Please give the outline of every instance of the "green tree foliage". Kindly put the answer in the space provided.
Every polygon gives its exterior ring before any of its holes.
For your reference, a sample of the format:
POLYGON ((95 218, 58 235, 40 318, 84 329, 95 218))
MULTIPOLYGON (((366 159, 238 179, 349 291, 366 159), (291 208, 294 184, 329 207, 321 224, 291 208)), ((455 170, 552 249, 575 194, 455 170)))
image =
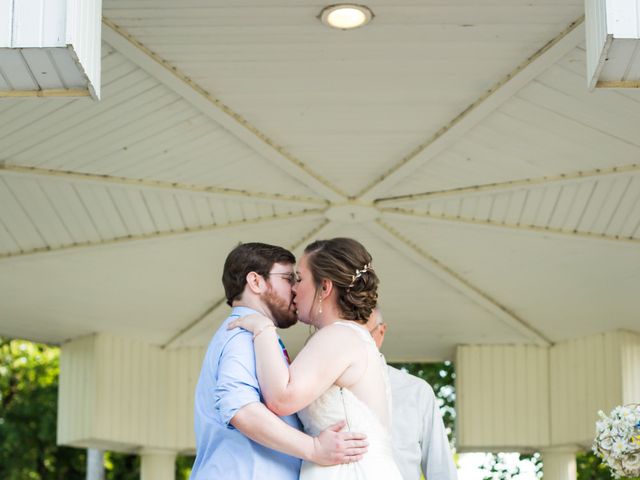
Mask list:
MULTIPOLYGON (((0 480, 84 480, 86 476, 86 450, 66 447, 56 446, 57 407, 59 368, 59 348, 25 341, 0 338, 0 480)), ((112 452, 105 452, 105 480, 140 480, 140 457, 135 455, 112 452)), ((194 457, 179 456, 176 463, 176 480, 188 480, 194 457)))
POLYGON ((56 424, 59 363, 59 349, 17 340, 7 340, 0 338, 0 477, 4 480, 49 479, 80 480, 85 478, 86 451, 56 446, 56 424))
POLYGON ((601 459, 590 451, 589 452, 579 453, 577 456, 577 472, 578 480, 610 480, 614 478, 607 466, 602 463, 601 459))

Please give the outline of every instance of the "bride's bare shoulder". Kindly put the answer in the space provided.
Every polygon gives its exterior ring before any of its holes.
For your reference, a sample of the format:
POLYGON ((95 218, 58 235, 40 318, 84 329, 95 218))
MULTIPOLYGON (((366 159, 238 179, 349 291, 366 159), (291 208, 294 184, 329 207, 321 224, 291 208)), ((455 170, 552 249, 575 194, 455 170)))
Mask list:
POLYGON ((316 332, 312 338, 317 337, 317 341, 328 342, 336 342, 340 343, 345 342, 352 342, 361 338, 361 333, 357 330, 362 328, 356 325, 351 326, 345 322, 335 322, 324 327, 316 332))

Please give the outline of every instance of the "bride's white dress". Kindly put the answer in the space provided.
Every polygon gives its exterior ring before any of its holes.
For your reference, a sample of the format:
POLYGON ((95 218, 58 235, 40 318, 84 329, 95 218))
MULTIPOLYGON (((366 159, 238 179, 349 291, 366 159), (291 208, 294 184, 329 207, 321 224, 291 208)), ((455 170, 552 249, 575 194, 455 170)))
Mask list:
MULTIPOLYGON (((346 388, 333 385, 311 404, 297 413, 308 435, 316 436, 323 430, 341 420, 347 420, 347 430, 367 434, 368 452, 360 462, 326 467, 304 461, 300 473, 300 480, 354 480, 358 479, 403 480, 393 458, 390 429, 384 426, 369 407, 346 388)), ((391 396, 388 382, 386 365, 373 340, 366 330, 346 322, 335 323, 356 330, 368 347, 375 350, 374 358, 379 359, 378 363, 368 367, 379 368, 385 383, 389 416, 391 411, 391 396)))

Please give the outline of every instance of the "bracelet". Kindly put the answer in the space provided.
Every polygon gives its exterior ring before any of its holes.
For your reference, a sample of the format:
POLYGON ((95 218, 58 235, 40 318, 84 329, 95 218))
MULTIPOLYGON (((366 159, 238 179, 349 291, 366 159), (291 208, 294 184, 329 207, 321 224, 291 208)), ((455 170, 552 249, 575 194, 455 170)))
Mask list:
POLYGON ((262 327, 256 332, 254 333, 253 338, 254 341, 262 332, 269 328, 276 328, 274 324, 272 322, 271 324, 267 324, 262 327))

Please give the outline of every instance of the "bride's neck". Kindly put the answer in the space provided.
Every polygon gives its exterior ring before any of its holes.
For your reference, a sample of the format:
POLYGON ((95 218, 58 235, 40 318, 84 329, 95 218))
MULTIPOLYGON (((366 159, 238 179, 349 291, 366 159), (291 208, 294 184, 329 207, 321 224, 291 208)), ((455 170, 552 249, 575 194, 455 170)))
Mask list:
POLYGON ((324 306, 322 314, 319 314, 316 320, 316 325, 319 330, 338 321, 345 321, 341 317, 340 313, 335 305, 328 304, 324 306))

